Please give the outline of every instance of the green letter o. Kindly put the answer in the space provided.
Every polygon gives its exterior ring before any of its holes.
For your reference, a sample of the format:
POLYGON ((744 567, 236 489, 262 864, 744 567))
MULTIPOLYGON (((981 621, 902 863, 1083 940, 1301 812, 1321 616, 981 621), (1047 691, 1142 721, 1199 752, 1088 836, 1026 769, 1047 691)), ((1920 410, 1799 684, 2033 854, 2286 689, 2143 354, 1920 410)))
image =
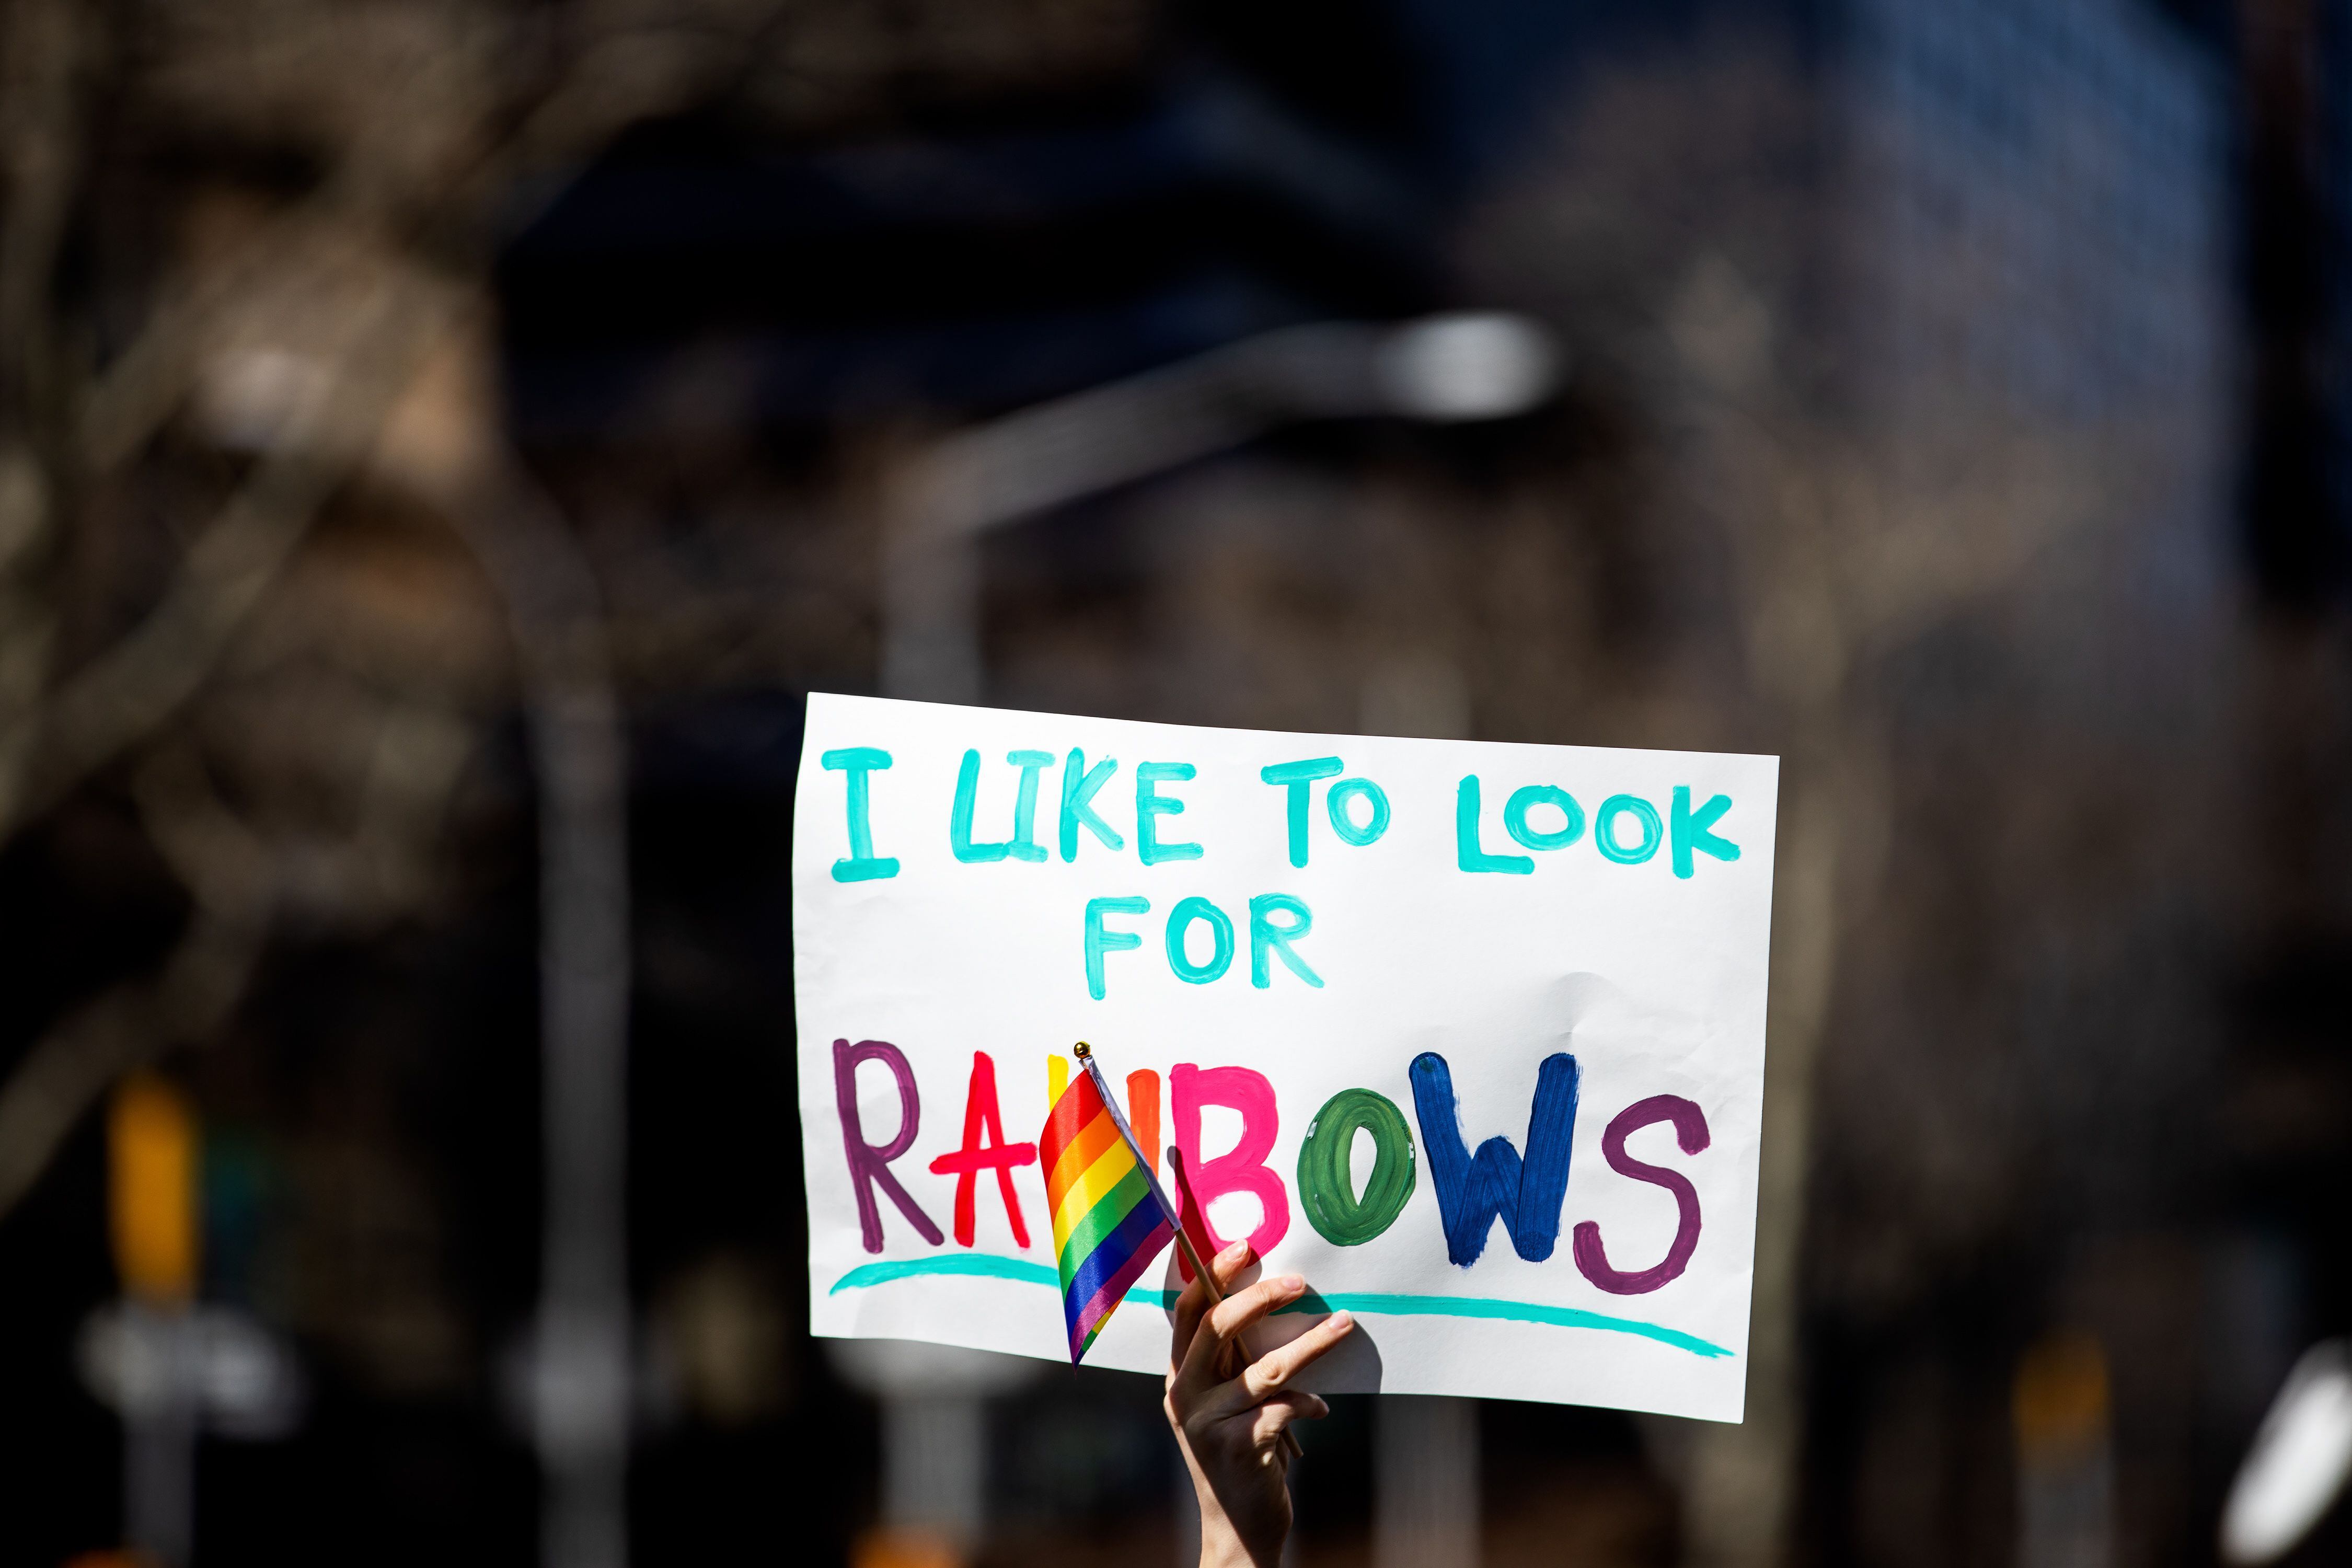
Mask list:
POLYGON ((1380 1236, 1394 1222, 1413 1192, 1416 1177, 1414 1147, 1403 1115, 1393 1102, 1370 1089, 1346 1089, 1328 1100, 1311 1122, 1302 1143, 1297 1173, 1302 1205, 1316 1232, 1336 1246, 1360 1246, 1380 1236), (1360 1197, 1353 1190, 1350 1167, 1355 1135, 1360 1129, 1371 1131, 1376 1151, 1373 1169, 1360 1197))

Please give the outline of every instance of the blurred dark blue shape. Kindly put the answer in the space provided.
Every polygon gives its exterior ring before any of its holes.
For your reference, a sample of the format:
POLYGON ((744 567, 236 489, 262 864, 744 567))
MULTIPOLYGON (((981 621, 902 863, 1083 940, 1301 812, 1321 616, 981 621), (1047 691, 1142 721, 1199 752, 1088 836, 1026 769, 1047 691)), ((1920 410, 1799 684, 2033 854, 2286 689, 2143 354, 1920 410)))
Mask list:
POLYGON ((502 265, 513 395, 525 438, 564 440, 628 426, 642 434, 709 425, 790 426, 926 410, 966 414, 1003 409, 1129 374, 1281 324, 1326 316, 1404 314, 1436 297, 1431 195, 1395 161, 1319 129, 1229 79, 1202 73, 1130 114, 1034 129, 782 152, 705 124, 649 128, 581 177, 515 239, 502 265))

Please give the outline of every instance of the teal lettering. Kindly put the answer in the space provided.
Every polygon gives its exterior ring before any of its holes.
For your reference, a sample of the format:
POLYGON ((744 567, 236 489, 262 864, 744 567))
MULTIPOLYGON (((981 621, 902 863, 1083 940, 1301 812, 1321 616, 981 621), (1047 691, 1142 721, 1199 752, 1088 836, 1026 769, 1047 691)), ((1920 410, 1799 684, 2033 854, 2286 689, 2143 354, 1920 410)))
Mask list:
POLYGON ((1171 910, 1165 931, 1166 954, 1172 972, 1183 982, 1197 984, 1212 983, 1226 973, 1234 953, 1234 928, 1228 917, 1208 899, 1195 896, 1183 899, 1171 910), (1209 962, 1199 965, 1191 963, 1185 942, 1192 922, 1205 921, 1210 925, 1214 944, 1209 962))
POLYGON ((1078 829, 1082 824, 1113 852, 1124 849, 1124 838, 1091 809, 1090 801, 1113 774, 1118 765, 1115 760, 1105 758, 1090 769, 1086 768, 1083 751, 1073 747, 1066 763, 1062 784, 1059 826, 1059 856, 1066 863, 1076 860, 1078 829))
POLYGON ((1664 835, 1659 814, 1647 801, 1631 795, 1617 795, 1604 800, 1594 819, 1594 839, 1602 856, 1613 862, 1631 865, 1644 862, 1654 855, 1664 835), (1640 826, 1642 836, 1637 844, 1628 847, 1621 842, 1614 826, 1623 816, 1632 816, 1640 826))
POLYGON ((1252 952, 1252 984, 1260 990, 1270 987, 1270 958, 1277 955, 1294 974, 1314 988, 1322 988, 1324 983, 1293 950, 1290 943, 1308 933, 1312 926, 1312 914, 1303 900, 1290 895, 1276 893, 1252 898, 1249 904, 1252 952), (1277 913, 1292 916, 1293 923, 1277 926, 1271 918, 1277 913))
POLYGON ((971 835, 980 766, 980 753, 975 750, 967 750, 962 758, 952 804, 950 828, 950 849, 956 860, 965 863, 984 863, 1004 859, 1010 849, 1009 843, 974 843, 971 835))
POLYGON ((1490 872, 1508 874, 1532 874, 1534 861, 1528 856, 1487 854, 1479 847, 1480 784, 1475 774, 1462 778, 1457 792, 1456 828, 1458 866, 1465 872, 1490 872))
POLYGON ((1691 809, 1691 789, 1686 785, 1675 787, 1671 809, 1671 851, 1675 877, 1686 879, 1694 875, 1694 849, 1727 862, 1738 860, 1741 851, 1739 846, 1711 832, 1712 826, 1732 806, 1731 797, 1719 794, 1713 796, 1695 813, 1691 809))
POLYGON ((1186 807, 1181 800, 1159 795, 1155 786, 1160 782, 1185 782, 1196 777, 1197 769, 1190 763, 1138 763, 1136 801, 1138 849, 1140 861, 1147 867, 1162 862, 1201 858, 1203 849, 1198 843, 1160 843, 1157 838, 1154 816, 1181 815, 1186 807))
POLYGON ((1084 954, 1088 990, 1093 999, 1101 1000, 1106 996, 1104 958, 1106 952, 1138 949, 1142 944, 1140 936, 1132 932, 1108 931, 1102 922, 1106 914, 1141 914, 1149 912, 1149 900, 1139 896, 1094 898, 1086 904, 1084 918, 1084 954))
POLYGON ((886 751, 864 746, 825 751, 820 757, 823 769, 846 773, 846 806, 850 857, 835 861, 830 870, 835 881, 848 882, 895 878, 900 867, 897 858, 875 857, 871 839, 869 773, 892 767, 892 756, 886 751))
POLYGON ((1034 751, 1015 751, 1008 753, 1007 763, 1022 769, 1016 799, 1013 837, 1007 847, 1011 858, 1026 862, 1042 862, 1047 858, 1045 848, 1034 842, 1034 836, 1039 771, 1055 761, 1051 753, 1034 751))
POLYGON ((1504 813, 1504 824, 1511 838, 1532 850, 1554 850, 1575 843, 1585 829, 1585 816, 1580 805, 1564 789, 1550 785, 1526 785, 1508 797, 1504 813), (1530 810, 1546 804, 1561 811, 1564 823, 1559 830, 1546 831, 1534 828, 1528 820, 1530 810))
POLYGON ((1362 847, 1376 841, 1384 834, 1391 821, 1391 806, 1383 791, 1375 784, 1364 778, 1350 778, 1332 785, 1327 795, 1327 809, 1334 833, 1350 846, 1362 847), (1349 805, 1360 797, 1370 802, 1370 816, 1360 828, 1352 820, 1349 805))
POLYGON ((1308 862, 1308 828, 1311 786, 1314 780, 1333 776, 1341 772, 1343 764, 1339 757, 1323 757, 1265 766, 1261 769, 1261 779, 1268 784, 1287 787, 1286 804, 1289 860, 1294 868, 1305 868, 1308 862))

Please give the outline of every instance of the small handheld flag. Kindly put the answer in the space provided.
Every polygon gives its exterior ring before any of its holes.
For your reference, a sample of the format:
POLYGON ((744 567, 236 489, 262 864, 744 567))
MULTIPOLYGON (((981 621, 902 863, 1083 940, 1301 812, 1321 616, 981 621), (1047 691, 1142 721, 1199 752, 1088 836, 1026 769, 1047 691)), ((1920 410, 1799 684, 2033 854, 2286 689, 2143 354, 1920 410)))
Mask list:
POLYGON ((1104 1085, 1087 1046, 1080 1042, 1076 1052, 1087 1069, 1067 1085, 1039 1137, 1072 1362, 1076 1364, 1126 1293, 1177 1234, 1173 1214, 1119 1109, 1104 1085))
MULTIPOLYGON (((1192 1241, 1107 1085, 1087 1041, 1075 1044, 1074 1053, 1085 1069, 1061 1094, 1038 1141, 1045 1172, 1073 1364, 1077 1363, 1128 1289, 1172 1238, 1213 1304, 1225 1297, 1192 1241)), ((1200 1210, 1179 1150, 1168 1153, 1186 1197, 1186 1217, 1198 1226, 1200 1210)), ((1285 1427, 1282 1447, 1293 1458, 1300 1453, 1297 1436, 1285 1427)))

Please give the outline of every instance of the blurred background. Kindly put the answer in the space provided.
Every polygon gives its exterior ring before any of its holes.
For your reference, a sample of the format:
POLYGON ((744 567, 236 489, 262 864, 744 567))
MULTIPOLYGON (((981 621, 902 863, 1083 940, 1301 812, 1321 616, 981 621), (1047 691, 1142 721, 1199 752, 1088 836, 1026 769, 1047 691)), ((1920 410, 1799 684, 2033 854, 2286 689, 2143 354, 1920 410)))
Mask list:
MULTIPOLYGON (((2352 4, 2324 0, 4 0, 0 34, 0 1563, 1175 1563, 1190 1510, 1148 1379, 826 1347, 804 1319, 786 866, 803 694, 872 691, 1186 723, 1776 752, 1784 760, 1756 1324, 1741 1427, 1497 1402, 1345 1399, 1297 1470, 1299 1564, 2135 1567, 2210 1563, 2230 1478, 2296 1356, 2347 1326, 2352 1044, 2352 4)), ((2332 1518, 2289 1561, 2347 1561, 2352 1530, 2332 1518)))

